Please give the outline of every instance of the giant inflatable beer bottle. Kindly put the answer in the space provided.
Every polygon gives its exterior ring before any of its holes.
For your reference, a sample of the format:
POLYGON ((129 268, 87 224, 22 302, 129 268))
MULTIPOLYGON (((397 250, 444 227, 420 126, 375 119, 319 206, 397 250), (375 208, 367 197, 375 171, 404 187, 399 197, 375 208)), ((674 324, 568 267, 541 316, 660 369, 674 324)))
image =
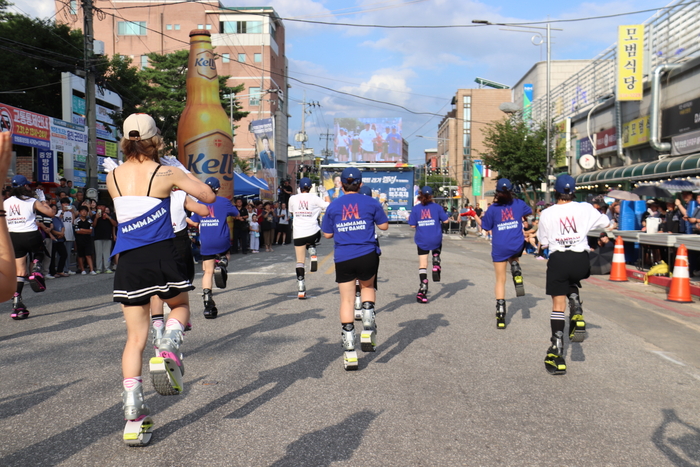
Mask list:
POLYGON ((219 97, 219 84, 211 41, 210 31, 204 30, 191 30, 190 35, 190 50, 186 82, 187 90, 187 99, 185 108, 179 120, 177 137, 179 160, 196 176, 203 181, 212 176, 218 178, 221 186, 218 195, 229 199, 233 199, 233 179, 232 166, 233 144, 229 118, 222 106, 219 97))

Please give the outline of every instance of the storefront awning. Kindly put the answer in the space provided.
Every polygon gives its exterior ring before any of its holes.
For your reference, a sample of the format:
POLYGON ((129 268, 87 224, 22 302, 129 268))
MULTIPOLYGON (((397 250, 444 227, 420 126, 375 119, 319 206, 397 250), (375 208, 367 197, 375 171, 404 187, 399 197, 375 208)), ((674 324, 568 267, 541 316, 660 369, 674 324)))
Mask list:
POLYGON ((575 179, 578 186, 590 184, 629 181, 639 181, 652 180, 660 178, 665 178, 700 174, 700 153, 691 155, 678 157, 669 157, 665 159, 651 162, 640 163, 622 167, 618 167, 600 170, 577 175, 575 179))

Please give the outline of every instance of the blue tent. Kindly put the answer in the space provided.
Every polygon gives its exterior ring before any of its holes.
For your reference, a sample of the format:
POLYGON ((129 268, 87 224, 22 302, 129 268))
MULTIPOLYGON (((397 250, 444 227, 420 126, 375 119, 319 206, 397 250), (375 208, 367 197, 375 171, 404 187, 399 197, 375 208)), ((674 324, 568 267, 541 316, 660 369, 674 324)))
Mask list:
POLYGON ((236 173, 234 171, 234 196, 247 196, 252 195, 259 196, 261 187, 244 174, 236 173))

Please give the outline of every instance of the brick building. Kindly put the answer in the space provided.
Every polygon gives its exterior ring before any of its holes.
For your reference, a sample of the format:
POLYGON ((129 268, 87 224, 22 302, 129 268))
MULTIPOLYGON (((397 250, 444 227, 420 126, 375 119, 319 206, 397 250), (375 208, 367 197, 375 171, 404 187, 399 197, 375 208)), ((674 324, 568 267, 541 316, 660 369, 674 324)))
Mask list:
POLYGON ((495 189, 495 173, 488 177, 475 176, 473 172, 474 163, 481 159, 480 154, 485 151, 483 129, 490 123, 507 117, 499 108, 500 104, 511 101, 511 89, 458 89, 452 100, 452 109, 441 121, 438 126, 438 135, 437 162, 441 169, 447 168, 450 178, 457 180, 461 191, 462 205, 468 198, 471 203, 480 202, 484 207, 491 199, 484 193, 495 189))

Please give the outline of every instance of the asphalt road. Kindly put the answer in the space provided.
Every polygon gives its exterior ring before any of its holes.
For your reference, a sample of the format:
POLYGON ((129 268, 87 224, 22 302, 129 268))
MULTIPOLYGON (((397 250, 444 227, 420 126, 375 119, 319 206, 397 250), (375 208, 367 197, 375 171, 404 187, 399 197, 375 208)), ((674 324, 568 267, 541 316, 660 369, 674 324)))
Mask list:
POLYGON ((156 394, 148 380, 147 364, 151 350, 144 355, 146 397, 155 421, 153 440, 146 448, 128 448, 122 441, 120 358, 126 330, 119 307, 111 301, 111 276, 78 276, 50 281, 46 292, 37 295, 25 287, 25 303, 31 311, 30 319, 18 322, 9 319, 10 303, 1 304, 5 324, 0 328, 0 428, 0 466, 457 466, 700 466, 700 305, 667 303, 659 290, 639 284, 615 284, 600 276, 587 281, 582 292, 590 337, 584 343, 566 344, 567 375, 550 376, 542 363, 548 345, 551 302, 543 293, 545 262, 523 258, 527 296, 517 298, 508 284, 508 329, 496 330, 490 245, 482 240, 449 236, 444 242, 442 283, 430 283, 429 304, 416 304, 417 258, 410 227, 393 225, 383 238, 377 307, 378 347, 374 354, 360 353, 360 370, 346 373, 343 367, 331 242, 324 240, 319 249, 320 271, 307 274, 308 300, 297 300, 292 246, 275 247, 274 253, 234 255, 227 289, 214 291, 220 317, 205 321, 199 293, 191 293, 193 330, 185 338, 185 394, 166 397, 156 394))

